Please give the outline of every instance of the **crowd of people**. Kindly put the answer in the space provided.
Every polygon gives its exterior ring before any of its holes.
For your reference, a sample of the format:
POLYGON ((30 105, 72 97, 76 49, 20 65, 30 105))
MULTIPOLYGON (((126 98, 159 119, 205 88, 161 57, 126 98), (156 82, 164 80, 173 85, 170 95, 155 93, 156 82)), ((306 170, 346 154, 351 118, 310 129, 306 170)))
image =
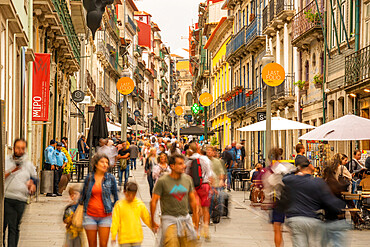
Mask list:
MULTIPOLYGON (((220 215, 227 211, 227 192, 233 188, 231 175, 234 169, 243 168, 246 155, 244 143, 233 143, 220 152, 218 147, 203 143, 191 138, 184 137, 178 141, 175 136, 165 133, 161 135, 143 135, 139 137, 128 134, 124 142, 117 136, 99 140, 99 145, 90 159, 91 171, 85 178, 82 191, 73 185, 68 188, 71 202, 65 210, 63 218, 67 228, 66 239, 66 246, 83 246, 84 234, 90 247, 103 246, 108 246, 109 237, 120 246, 140 246, 143 240, 142 221, 159 236, 159 246, 195 246, 200 237, 210 241, 209 223, 218 223, 220 215), (140 185, 129 179, 131 170, 135 170, 142 165, 147 179, 151 200, 149 210, 136 195, 140 185), (156 219, 157 207, 160 212, 160 226, 156 219), (119 201, 118 194, 122 190, 125 198, 119 201), (76 219, 81 216, 81 225, 76 219)), ((370 157, 366 160, 365 164, 361 164, 361 153, 358 149, 353 153, 354 159, 348 162, 348 157, 341 153, 336 154, 324 164, 322 176, 317 176, 315 168, 306 157, 304 145, 299 144, 295 147, 297 153, 294 164, 282 161, 284 149, 274 147, 269 151, 265 165, 258 162, 250 173, 251 187, 250 199, 253 205, 259 204, 271 212, 270 220, 273 226, 275 246, 283 246, 282 229, 284 223, 289 227, 292 237, 293 246, 346 246, 346 232, 350 227, 345 220, 346 208, 355 209, 358 203, 343 197, 344 193, 355 193, 359 190, 370 191, 370 157)), ((8 229, 8 246, 17 246, 19 235, 19 226, 29 194, 34 193, 37 177, 34 167, 25 153, 27 142, 18 138, 14 143, 13 154, 5 161, 5 206, 4 229, 8 229)), ((68 151, 68 139, 63 137, 60 143, 52 139, 44 154, 45 158, 43 168, 54 173, 53 191, 45 196, 60 196, 68 183, 72 164, 68 151), (66 182, 60 180, 65 174, 66 182)), ((78 142, 79 159, 89 158, 89 147, 86 143, 85 136, 81 136, 78 142)), ((364 220, 356 210, 348 210, 355 224, 362 224, 364 220)))

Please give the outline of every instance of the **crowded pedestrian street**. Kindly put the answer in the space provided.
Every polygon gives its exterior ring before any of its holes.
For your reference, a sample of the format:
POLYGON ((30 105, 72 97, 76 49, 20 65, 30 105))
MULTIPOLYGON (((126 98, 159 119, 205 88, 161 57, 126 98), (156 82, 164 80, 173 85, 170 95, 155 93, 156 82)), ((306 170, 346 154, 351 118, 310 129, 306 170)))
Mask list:
POLYGON ((354 247, 368 246, 370 242, 370 0, 75 0, 0 0, 0 247, 193 247, 197 246, 354 247))
MULTIPOLYGON (((249 199, 244 202, 244 191, 234 191, 230 193, 231 195, 230 216, 221 219, 221 222, 210 226, 211 238, 210 242, 201 241, 202 246, 218 246, 216 247, 241 245, 264 247, 273 246, 273 231, 272 226, 269 222, 267 213, 259 208, 251 207, 249 199)), ((33 247, 62 246, 65 240, 64 227, 62 220, 62 215, 65 207, 68 203, 68 194, 66 190, 62 197, 50 198, 41 195, 37 200, 33 197, 32 202, 25 213, 21 227, 21 236, 19 244, 20 247, 33 247)), ((150 196, 143 167, 139 165, 137 170, 133 172, 133 176, 129 179, 139 184, 138 197, 144 201, 145 205, 149 206, 150 196)), ((369 231, 351 231, 348 236, 348 241, 351 246, 368 246, 369 236, 368 238, 369 231)), ((142 244, 143 247, 153 247, 157 237, 149 228, 144 226, 144 240, 142 244)), ((287 228, 283 230, 284 246, 292 246, 290 237, 287 228)), ((245 196, 249 198, 249 192, 245 196)), ((123 197, 121 192, 119 198, 123 197)))

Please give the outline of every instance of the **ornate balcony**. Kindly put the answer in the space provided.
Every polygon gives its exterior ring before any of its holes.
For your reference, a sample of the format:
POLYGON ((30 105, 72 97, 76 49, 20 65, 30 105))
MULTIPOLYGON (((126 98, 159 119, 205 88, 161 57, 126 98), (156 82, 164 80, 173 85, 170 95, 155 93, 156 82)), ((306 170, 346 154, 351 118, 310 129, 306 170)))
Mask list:
POLYGON ((138 82, 142 82, 144 81, 144 77, 141 73, 139 67, 136 66, 134 72, 134 76, 136 76, 136 78, 140 81, 138 82))
POLYGON ((323 2, 319 2, 319 12, 317 9, 316 3, 317 2, 313 1, 307 5, 299 12, 293 17, 293 31, 292 44, 297 47, 308 48, 308 46, 312 41, 323 37, 322 29, 321 28, 319 15, 321 15, 321 19, 323 19, 323 15, 324 11, 323 2))
POLYGON ((135 23, 132 18, 128 15, 126 15, 125 21, 125 25, 127 28, 131 33, 133 36, 136 33, 137 27, 135 23))
POLYGON ((239 110, 244 110, 244 109, 246 102, 245 90, 243 88, 242 92, 237 95, 230 100, 231 101, 226 102, 226 108, 229 116, 230 115, 232 114, 239 110))
POLYGON ((88 70, 86 70, 86 82, 88 89, 89 90, 91 95, 95 98, 96 98, 96 85, 93 80, 88 70))
POLYGON ((108 44, 103 40, 99 40, 98 43, 97 56, 98 58, 102 63, 104 67, 105 68, 114 73, 116 77, 121 77, 122 75, 123 69, 119 64, 116 58, 116 53, 117 51, 112 46, 108 44))
POLYGON ((110 107, 110 98, 106 91, 105 92, 104 88, 100 87, 98 89, 98 96, 97 100, 101 102, 105 107, 110 107))
POLYGON ((261 47, 265 45, 265 37, 262 33, 262 18, 258 15, 249 25, 244 27, 235 35, 231 38, 227 45, 226 50, 226 56, 229 63, 233 64, 241 57, 245 56, 245 54, 261 47))
POLYGON ((368 85, 370 81, 370 46, 368 46, 345 57, 345 89, 357 93, 363 93, 363 89, 369 89, 368 85))
POLYGON ((246 97, 246 112, 247 114, 258 108, 263 106, 262 90, 263 89, 259 88, 255 90, 254 90, 251 96, 246 97))
POLYGON ((85 11, 83 5, 83 1, 81 0, 71 0, 70 2, 71 12, 71 16, 73 24, 74 24, 75 30, 78 33, 86 33, 87 29, 85 14, 85 11))
POLYGON ((276 12, 275 19, 276 19, 282 22, 287 22, 291 21, 295 13, 294 4, 293 0, 276 0, 276 12))
POLYGON ((295 97, 295 87, 293 83, 294 83, 294 74, 287 74, 285 77, 285 81, 280 85, 272 89, 272 101, 277 101, 273 103, 275 103, 277 107, 281 106, 285 106, 287 105, 292 106, 294 103, 295 97))

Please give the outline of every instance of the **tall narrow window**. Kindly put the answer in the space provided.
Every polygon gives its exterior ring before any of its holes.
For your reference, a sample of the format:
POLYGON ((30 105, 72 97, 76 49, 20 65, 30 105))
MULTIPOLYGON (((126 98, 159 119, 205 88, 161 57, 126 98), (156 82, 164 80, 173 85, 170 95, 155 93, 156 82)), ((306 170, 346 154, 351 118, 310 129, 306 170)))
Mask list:
POLYGON ((247 67, 243 66, 243 85, 244 89, 246 85, 246 68, 247 67))
POLYGON ((187 106, 191 106, 192 105, 193 97, 192 99, 192 95, 189 91, 186 95, 186 104, 187 106))
POLYGON ((368 3, 365 7, 365 22, 364 27, 365 29, 363 33, 365 37, 364 44, 366 46, 370 45, 370 3, 368 3))
POLYGON ((238 31, 238 13, 236 13, 235 16, 235 33, 239 32, 238 31))
POLYGON ((246 18, 245 14, 245 10, 243 10, 243 28, 245 25, 245 18, 246 18))
POLYGON ((309 81, 309 62, 307 59, 305 66, 305 81, 309 81))
POLYGON ((332 48, 335 47, 336 38, 335 34, 334 21, 336 25, 337 24, 336 19, 337 21, 337 11, 336 6, 334 3, 333 10, 333 15, 331 16, 332 20, 331 25, 331 40, 330 44, 332 48))
MULTIPOLYGON (((345 36, 345 30, 346 32, 345 28, 347 28, 342 24, 342 20, 340 20, 340 38, 341 42, 345 42, 346 41, 345 36)), ((347 23, 346 18, 347 14, 346 1, 342 1, 341 6, 341 10, 343 19, 345 23, 347 23)))
POLYGON ((249 6, 247 6, 246 9, 246 24, 248 27, 249 21, 249 6))
POLYGON ((258 71, 258 67, 254 70, 256 70, 255 73, 255 82, 251 85, 253 85, 252 90, 257 89, 259 75, 258 71))
POLYGON ((249 63, 247 63, 247 87, 249 90, 250 86, 249 88, 250 85, 249 78, 250 77, 249 72, 250 74, 249 69, 249 63))
POLYGON ((223 86, 224 84, 223 89, 223 93, 226 93, 227 89, 227 81, 228 83, 227 76, 227 70, 225 66, 224 73, 224 82, 223 86))
POLYGON ((240 9, 239 12, 239 31, 242 27, 242 23, 241 21, 242 15, 240 9))

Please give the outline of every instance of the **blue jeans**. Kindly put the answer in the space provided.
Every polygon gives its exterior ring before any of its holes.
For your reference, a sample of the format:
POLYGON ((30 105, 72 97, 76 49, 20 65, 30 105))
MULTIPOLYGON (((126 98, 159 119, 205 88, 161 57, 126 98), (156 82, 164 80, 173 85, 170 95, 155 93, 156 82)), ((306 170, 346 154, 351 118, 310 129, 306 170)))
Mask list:
POLYGON ((154 187, 155 181, 152 176, 152 173, 148 174, 147 173, 147 178, 149 186, 150 194, 151 198, 152 196, 153 189, 154 187))
POLYGON ((129 164, 127 164, 126 169, 122 170, 123 169, 119 169, 119 186, 121 186, 122 185, 123 173, 125 173, 125 179, 124 183, 125 185, 128 181, 130 171, 130 167, 129 164))
POLYGON ((331 241, 333 247, 342 247, 347 246, 347 236, 346 232, 350 229, 350 225, 345 221, 347 220, 334 220, 336 221, 331 221, 324 223, 324 228, 322 232, 323 236, 322 237, 322 246, 329 246, 331 241))
POLYGON ((320 220, 314 218, 299 216, 295 217, 287 218, 286 223, 291 231, 292 237, 292 241, 293 247, 301 247, 320 246, 322 238, 322 234, 323 224, 320 220))
POLYGON ((136 158, 132 158, 130 159, 131 161, 131 169, 132 171, 134 167, 136 171, 136 158))
POLYGON ((79 152, 79 159, 86 159, 86 154, 82 152, 79 152))

